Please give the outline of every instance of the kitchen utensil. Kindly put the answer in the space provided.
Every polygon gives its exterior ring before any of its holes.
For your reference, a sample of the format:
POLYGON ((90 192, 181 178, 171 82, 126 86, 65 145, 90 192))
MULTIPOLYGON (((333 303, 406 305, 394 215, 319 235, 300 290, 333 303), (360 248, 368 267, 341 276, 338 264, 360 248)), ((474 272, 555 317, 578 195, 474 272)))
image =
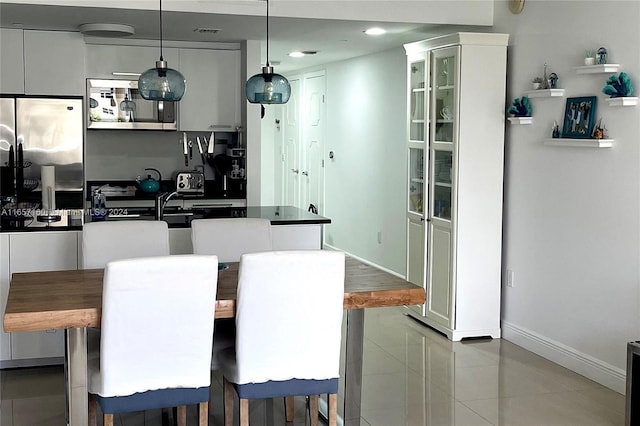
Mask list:
POLYGON ((205 165, 207 161, 205 157, 204 156, 204 149, 202 149, 202 140, 201 142, 200 137, 199 135, 196 139, 198 143, 198 152, 200 152, 200 159, 202 160, 202 164, 203 166, 205 165))
POLYGON ((193 141, 191 140, 188 141, 189 153, 189 160, 192 160, 193 158, 193 141))
POLYGON ((188 166, 189 164, 188 153, 188 145, 187 136, 186 132, 183 132, 183 153, 185 162, 185 166, 189 167, 188 166))
POLYGON ((215 144, 214 134, 212 131, 208 144, 207 154, 213 155, 214 154, 215 144))
POLYGON ((151 168, 145 168, 145 171, 151 171, 155 172, 158 176, 157 180, 152 177, 151 174, 147 174, 147 179, 141 179, 139 175, 136 180, 136 184, 138 188, 142 191, 146 193, 151 193, 149 194, 157 193, 160 189, 161 173, 157 169, 151 168))
POLYGON ((200 137, 197 137, 197 143, 199 152, 201 157, 202 163, 204 166, 206 162, 206 161, 203 148, 202 145, 202 141, 201 143, 200 137))

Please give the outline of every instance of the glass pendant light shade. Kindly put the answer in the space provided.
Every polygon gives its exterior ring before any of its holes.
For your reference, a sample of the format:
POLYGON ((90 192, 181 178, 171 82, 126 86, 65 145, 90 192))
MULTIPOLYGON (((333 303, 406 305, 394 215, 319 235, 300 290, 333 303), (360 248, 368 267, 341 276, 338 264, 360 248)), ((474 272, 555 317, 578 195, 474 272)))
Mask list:
POLYGON ((283 104, 288 102, 291 94, 291 88, 287 79, 282 75, 273 73, 273 68, 269 66, 262 69, 262 73, 252 76, 246 83, 245 87, 247 100, 251 103, 268 104, 283 104))
POLYGON ((269 62, 269 0, 266 0, 266 66, 262 67, 262 73, 254 75, 246 82, 245 89, 246 98, 250 103, 269 104, 284 104, 288 102, 291 94, 291 89, 289 81, 283 76, 279 74, 275 74, 272 67, 269 62))
POLYGON ((163 101, 180 101, 186 90, 186 81, 183 75, 179 71, 167 67, 167 62, 163 59, 162 50, 163 45, 162 28, 162 0, 159 0, 159 18, 160 40, 160 58, 156 63, 156 67, 148 70, 141 74, 138 80, 138 89, 141 96, 146 100, 163 101))
POLYGON ((121 111, 127 112, 131 112, 136 110, 136 105, 134 101, 130 100, 126 94, 125 95, 125 99, 121 102, 120 103, 119 107, 121 111))
POLYGON ((180 101, 186 90, 186 81, 183 75, 176 70, 167 67, 166 61, 156 61, 156 67, 146 71, 139 77, 138 84, 138 89, 140 94, 144 99, 162 101, 180 101))

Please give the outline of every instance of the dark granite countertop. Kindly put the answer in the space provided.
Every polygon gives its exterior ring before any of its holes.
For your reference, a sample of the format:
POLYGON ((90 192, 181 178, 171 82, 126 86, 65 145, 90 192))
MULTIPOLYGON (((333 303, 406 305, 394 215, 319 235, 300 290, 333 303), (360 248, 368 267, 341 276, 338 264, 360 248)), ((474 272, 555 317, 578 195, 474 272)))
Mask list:
MULTIPOLYGON (((331 219, 291 206, 255 206, 251 207, 213 208, 180 209, 167 208, 163 220, 167 222, 170 228, 189 228, 191 221, 196 219, 245 217, 252 218, 262 218, 270 220, 272 225, 294 225, 327 224, 331 223, 331 219)), ((116 210, 124 215, 116 217, 108 217, 100 220, 114 221, 119 220, 155 220, 153 208, 125 208, 116 210)), ((0 232, 35 232, 81 230, 83 228, 75 223, 71 226, 29 226, 17 229, 13 228, 1 228, 0 232)), ((85 223, 93 220, 88 214, 85 218, 85 223)))
MULTIPOLYGON (((270 220, 272 225, 294 225, 327 224, 331 223, 331 219, 291 206, 251 206, 249 207, 211 208, 181 209, 171 208, 165 209, 164 221, 168 223, 170 228, 189 228, 191 221, 196 219, 245 217, 252 218, 262 218, 270 220)), ((128 214, 118 217, 108 217, 102 220, 155 220, 153 208, 126 208, 120 212, 128 214)), ((92 217, 86 217, 84 222, 90 222, 92 217)))
POLYGON ((260 218, 269 219, 273 225, 318 224, 327 224, 331 223, 331 220, 322 216, 315 214, 293 206, 260 206, 258 207, 247 207, 247 213, 246 217, 253 218, 260 218))

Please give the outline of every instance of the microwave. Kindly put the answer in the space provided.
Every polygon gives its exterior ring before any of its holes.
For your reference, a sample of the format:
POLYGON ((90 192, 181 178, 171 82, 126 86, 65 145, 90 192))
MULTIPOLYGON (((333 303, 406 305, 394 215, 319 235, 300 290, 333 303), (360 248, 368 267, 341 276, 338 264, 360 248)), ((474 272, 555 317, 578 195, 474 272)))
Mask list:
POLYGON ((91 129, 168 130, 177 130, 177 102, 147 100, 142 97, 138 89, 138 80, 97 79, 87 79, 87 128, 91 129))

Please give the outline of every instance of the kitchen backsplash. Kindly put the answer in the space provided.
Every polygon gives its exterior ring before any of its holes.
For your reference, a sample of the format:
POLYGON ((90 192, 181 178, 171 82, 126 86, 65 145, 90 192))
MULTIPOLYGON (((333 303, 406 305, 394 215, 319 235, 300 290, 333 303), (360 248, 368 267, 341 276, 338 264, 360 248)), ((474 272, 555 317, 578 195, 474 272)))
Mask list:
MULTIPOLYGON (((138 175, 145 176, 145 168, 151 167, 160 170, 163 179, 173 179, 177 171, 190 170, 202 167, 202 162, 196 142, 196 137, 209 139, 212 132, 187 132, 188 138, 194 141, 192 158, 188 159, 190 164, 186 167, 183 152, 183 132, 139 131, 117 131, 101 130, 99 131, 87 131, 85 151, 85 180, 104 180, 117 179, 128 180, 135 179, 138 175)), ((212 165, 204 164, 205 178, 209 180, 215 179, 215 173, 212 165)), ((225 153, 227 146, 216 140, 215 154, 225 153)), ((221 139, 225 139, 224 133, 221 139)))

